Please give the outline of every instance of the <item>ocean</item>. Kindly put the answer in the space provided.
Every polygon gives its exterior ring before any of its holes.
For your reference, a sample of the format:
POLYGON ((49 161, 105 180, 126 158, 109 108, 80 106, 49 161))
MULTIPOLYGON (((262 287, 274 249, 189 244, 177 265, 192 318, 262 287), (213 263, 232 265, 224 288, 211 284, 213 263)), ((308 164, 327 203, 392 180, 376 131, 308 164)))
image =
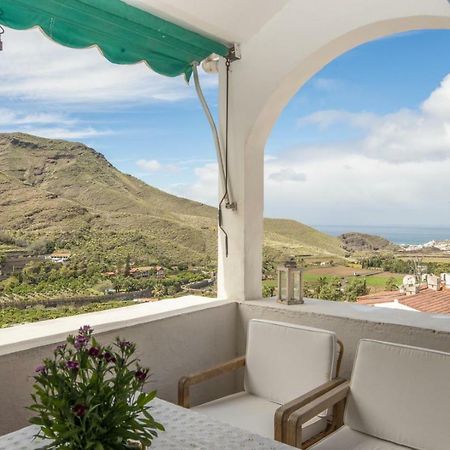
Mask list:
POLYGON ((314 228, 331 235, 336 236, 350 232, 357 232, 381 236, 396 244, 422 244, 434 240, 450 240, 450 227, 424 227, 402 226, 369 226, 347 225, 313 225, 314 228))

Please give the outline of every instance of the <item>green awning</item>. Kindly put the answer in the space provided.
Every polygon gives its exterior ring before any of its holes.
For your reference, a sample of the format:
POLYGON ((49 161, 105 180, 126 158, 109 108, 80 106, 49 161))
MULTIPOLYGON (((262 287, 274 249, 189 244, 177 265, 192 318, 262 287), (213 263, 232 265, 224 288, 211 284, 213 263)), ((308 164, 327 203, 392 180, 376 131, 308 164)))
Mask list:
POLYGON ((53 40, 65 46, 76 48, 84 48, 96 45, 110 62, 121 64, 131 64, 144 61, 156 72, 169 76, 185 75, 186 79, 190 79, 193 61, 199 62, 214 52, 224 57, 229 51, 225 45, 186 29, 118 0, 0 0, 0 24, 16 29, 27 29, 38 26, 53 40))

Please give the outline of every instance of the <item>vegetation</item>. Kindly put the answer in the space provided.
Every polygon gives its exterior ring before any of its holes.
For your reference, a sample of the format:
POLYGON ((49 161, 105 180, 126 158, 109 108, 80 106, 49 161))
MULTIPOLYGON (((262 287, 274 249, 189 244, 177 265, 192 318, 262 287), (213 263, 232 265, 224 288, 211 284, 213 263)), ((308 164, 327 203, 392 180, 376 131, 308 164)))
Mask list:
POLYGON ((75 315, 128 306, 136 304, 135 302, 131 301, 110 301, 112 302, 95 303, 78 307, 70 305, 53 308, 47 308, 40 306, 29 307, 25 309, 22 309, 10 307, 0 308, 0 328, 4 328, 10 326, 23 323, 35 322, 43 320, 54 319, 61 317, 71 316, 75 315))
POLYGON ((41 301, 46 298, 71 298, 77 296, 102 296, 107 290, 112 289, 116 292, 131 292, 141 290, 151 290, 155 296, 162 297, 168 295, 174 295, 181 291, 181 285, 205 279, 205 274, 201 272, 179 271, 178 269, 170 271, 164 279, 158 279, 155 275, 143 278, 134 278, 129 275, 129 268, 125 267, 124 271, 111 278, 106 277, 103 272, 105 266, 93 263, 82 264, 76 260, 63 265, 54 263, 48 260, 29 263, 22 271, 15 274, 0 283, 0 302, 4 303, 22 301, 28 301, 32 304, 41 301))
MULTIPOLYGON (((165 193, 117 170, 100 153, 79 143, 46 139, 19 133, 0 134, 0 195, 5 211, 0 217, 0 264, 7 265, 10 254, 22 253, 30 257, 28 263, 0 282, 0 306, 11 306, 21 302, 36 305, 49 298, 67 299, 68 303, 78 295, 100 299, 105 293, 147 290, 155 297, 173 296, 181 292, 183 285, 208 278, 216 269, 217 240, 216 209, 165 193), (165 278, 157 277, 155 273, 140 278, 133 276, 132 268, 158 265, 165 267, 165 278), (71 252, 69 263, 53 264, 41 256, 59 250, 71 252)), ((370 289, 393 288, 401 283, 402 274, 415 273, 417 263, 394 257, 394 248, 386 239, 357 233, 349 233, 338 239, 292 220, 265 219, 263 274, 273 279, 277 267, 287 256, 294 256, 299 266, 325 264, 330 270, 327 274, 305 273, 305 295, 337 301, 354 301, 370 289), (352 276, 359 267, 387 272, 365 277, 352 276), (367 255, 360 260, 360 267, 346 257, 352 254, 367 255)), ((275 295, 275 281, 268 280, 264 283, 263 296, 275 295)), ((436 263, 427 265, 434 271, 450 272, 450 264, 436 263)), ((32 309, 29 316, 47 318, 47 314, 59 314, 58 309, 40 313, 32 309)), ((16 316, 19 323, 25 316, 25 311, 16 316)))
POLYGON ((398 290, 399 286, 399 284, 397 281, 395 277, 391 277, 387 279, 385 286, 385 290, 389 291, 393 291, 398 290))
POLYGON ((406 260, 400 259, 390 255, 387 256, 383 255, 375 255, 368 257, 364 258, 360 261, 362 268, 371 268, 380 269, 386 272, 400 273, 409 274, 415 274, 416 262, 410 259, 406 260))
POLYGON ((344 249, 350 252, 363 252, 367 251, 371 252, 381 250, 394 249, 395 247, 391 242, 381 237, 362 233, 352 232, 354 233, 346 233, 338 237, 342 242, 344 249))
POLYGON ((93 330, 88 326, 83 326, 77 336, 68 336, 65 344, 57 346, 51 357, 44 359, 43 364, 35 369, 33 403, 29 408, 36 415, 30 419, 31 423, 40 426, 36 438, 48 438, 51 442, 45 447, 49 449, 94 450, 104 449, 117 450, 127 448, 131 441, 139 442, 143 446, 149 446, 159 430, 164 431, 164 427, 155 421, 148 408, 148 403, 156 397, 156 391, 144 393, 143 388, 150 378, 149 369, 141 366, 139 360, 135 358, 136 347, 134 343, 116 338, 113 345, 103 346, 92 336, 93 330))
MULTIPOLYGON (((22 244, 40 254, 56 249, 67 249, 81 258, 108 265, 124 262, 128 254, 134 260, 143 260, 168 267, 184 263, 192 267, 215 265, 217 250, 217 216, 215 208, 174 196, 158 190, 131 176, 122 173, 112 166, 100 153, 79 143, 47 139, 19 133, 0 134, 0 196, 5 209, 0 216, 0 230, 5 230, 14 245, 22 244)), ((339 240, 297 222, 289 220, 266 219, 265 246, 274 262, 288 255, 311 254, 329 256, 344 256, 339 240)))
POLYGON ((335 301, 349 301, 353 302, 356 301, 357 297, 368 294, 369 292, 365 278, 361 278, 355 277, 350 279, 344 283, 342 279, 338 277, 320 277, 315 285, 306 285, 305 288, 312 293, 314 297, 321 299, 335 301))

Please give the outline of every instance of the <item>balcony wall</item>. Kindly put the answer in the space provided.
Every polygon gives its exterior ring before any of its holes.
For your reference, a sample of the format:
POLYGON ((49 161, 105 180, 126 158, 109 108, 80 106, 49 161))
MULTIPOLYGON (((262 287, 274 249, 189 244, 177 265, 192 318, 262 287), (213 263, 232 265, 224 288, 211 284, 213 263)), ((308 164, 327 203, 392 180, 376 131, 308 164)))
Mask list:
MULTIPOLYGON (((153 387, 161 398, 175 402, 177 393, 177 381, 183 375, 202 369, 244 353, 247 324, 251 318, 260 318, 295 323, 333 330, 344 343, 345 350, 341 375, 349 378, 358 341, 363 337, 420 346, 450 352, 450 316, 436 316, 405 311, 397 311, 352 304, 307 300, 304 305, 288 306, 278 304, 273 300, 242 302, 228 302, 191 296, 182 298, 65 318, 14 327, 0 330, 0 435, 27 425, 28 412, 24 409, 30 402, 32 375, 35 368, 68 333, 76 331, 79 326, 86 324, 93 326, 100 341, 109 342, 117 335, 136 342, 144 365, 150 366, 153 373, 153 387)), ((194 388, 192 399, 194 404, 216 398, 242 389, 242 373, 235 376, 227 376, 194 388)))
MULTIPOLYGON (((44 357, 49 356, 57 343, 63 342, 65 336, 86 324, 92 325, 100 342, 109 343, 117 336, 136 342, 143 365, 151 368, 153 384, 148 388, 157 388, 159 397, 176 403, 178 379, 182 376, 236 356, 237 343, 236 318, 237 304, 191 296, 180 299, 144 304, 106 311, 24 325, 0 330, 0 435, 4 434, 27 425, 28 413, 25 408, 30 402, 31 385, 33 380, 31 376, 44 357)), ((193 392, 193 402, 206 401, 235 391, 235 377, 223 377, 216 383, 207 384, 193 392)))

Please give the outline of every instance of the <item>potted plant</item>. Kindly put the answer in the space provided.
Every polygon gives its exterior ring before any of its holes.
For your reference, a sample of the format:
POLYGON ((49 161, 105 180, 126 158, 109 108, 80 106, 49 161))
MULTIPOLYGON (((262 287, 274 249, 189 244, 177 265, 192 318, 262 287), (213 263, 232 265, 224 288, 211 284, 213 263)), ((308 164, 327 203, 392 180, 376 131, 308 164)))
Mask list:
POLYGON ((134 343, 116 338, 113 345, 103 346, 92 336, 93 330, 88 326, 83 326, 76 336, 68 335, 66 343, 56 347, 51 358, 45 359, 42 365, 36 368, 33 398, 33 404, 28 408, 36 414, 30 421, 39 426, 40 430, 36 437, 49 439, 49 443, 46 448, 78 450, 109 450, 150 446, 158 430, 164 431, 163 426, 154 420, 148 409, 148 404, 155 396, 157 392, 144 393, 143 388, 149 378, 149 369, 141 367, 138 359, 134 356, 136 348, 134 343))

